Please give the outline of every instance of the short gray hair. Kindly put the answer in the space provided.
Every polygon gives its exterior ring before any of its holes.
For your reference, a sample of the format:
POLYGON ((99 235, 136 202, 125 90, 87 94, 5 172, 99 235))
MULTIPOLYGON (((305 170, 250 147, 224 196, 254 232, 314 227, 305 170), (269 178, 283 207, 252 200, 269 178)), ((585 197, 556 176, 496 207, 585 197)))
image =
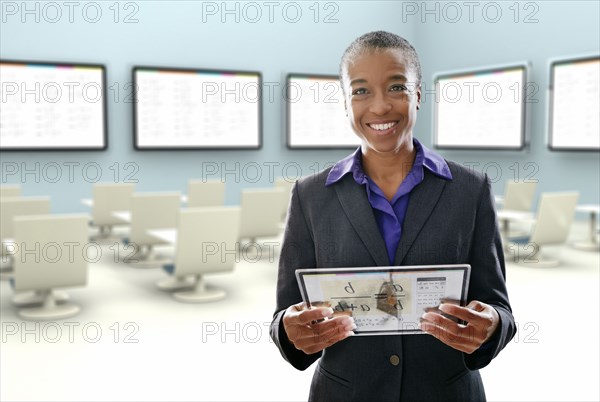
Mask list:
POLYGON ((420 86, 422 77, 420 62, 416 51, 412 45, 404 38, 392 33, 384 31, 375 31, 363 35, 353 41, 345 51, 342 57, 339 70, 340 79, 343 83, 343 69, 359 55, 369 50, 399 49, 406 58, 409 67, 415 72, 417 78, 416 87, 420 86))

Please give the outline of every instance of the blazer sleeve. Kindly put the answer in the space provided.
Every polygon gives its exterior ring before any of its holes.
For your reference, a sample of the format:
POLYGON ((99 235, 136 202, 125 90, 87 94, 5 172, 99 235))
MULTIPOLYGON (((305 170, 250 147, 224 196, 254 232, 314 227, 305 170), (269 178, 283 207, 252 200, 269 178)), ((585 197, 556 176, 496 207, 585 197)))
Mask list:
POLYGON ((297 181, 292 190, 292 193, 279 261, 278 276, 276 292, 276 310, 270 328, 271 337, 285 359, 294 367, 299 370, 304 370, 321 356, 321 352, 309 355, 295 348, 290 341, 284 328, 282 320, 286 309, 292 305, 303 301, 296 281, 295 270, 299 268, 309 268, 316 267, 314 244, 301 203, 299 192, 300 185, 297 181))
POLYGON ((498 313, 500 320, 498 327, 492 337, 477 350, 471 354, 463 354, 466 366, 472 370, 483 368, 509 343, 515 334, 516 327, 509 302, 505 280, 506 276, 505 263, 502 242, 500 237, 493 196, 489 179, 486 175, 477 210, 471 250, 470 262, 472 269, 468 297, 468 301, 478 300, 494 307, 498 313))

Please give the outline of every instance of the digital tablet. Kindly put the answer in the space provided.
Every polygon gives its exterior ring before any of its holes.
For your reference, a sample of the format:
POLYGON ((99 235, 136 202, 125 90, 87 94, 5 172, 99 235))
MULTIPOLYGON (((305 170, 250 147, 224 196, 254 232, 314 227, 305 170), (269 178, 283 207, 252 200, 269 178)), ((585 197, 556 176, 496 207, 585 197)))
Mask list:
POLYGON ((419 329, 420 316, 430 309, 436 309, 442 302, 466 305, 471 266, 467 264, 459 265, 435 265, 411 266, 297 269, 296 276, 304 302, 310 307, 331 307, 334 311, 334 315, 348 315, 353 317, 357 328, 353 331, 357 335, 383 335, 416 334, 425 333, 419 329))

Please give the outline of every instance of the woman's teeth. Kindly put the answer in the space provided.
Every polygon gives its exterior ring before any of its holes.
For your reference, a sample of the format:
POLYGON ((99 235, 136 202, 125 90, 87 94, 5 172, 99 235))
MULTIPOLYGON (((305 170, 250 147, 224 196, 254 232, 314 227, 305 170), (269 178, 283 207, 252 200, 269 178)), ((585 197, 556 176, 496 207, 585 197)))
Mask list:
POLYGON ((391 123, 377 124, 369 124, 370 127, 376 130, 381 131, 386 130, 394 126, 397 122, 389 122, 391 123))

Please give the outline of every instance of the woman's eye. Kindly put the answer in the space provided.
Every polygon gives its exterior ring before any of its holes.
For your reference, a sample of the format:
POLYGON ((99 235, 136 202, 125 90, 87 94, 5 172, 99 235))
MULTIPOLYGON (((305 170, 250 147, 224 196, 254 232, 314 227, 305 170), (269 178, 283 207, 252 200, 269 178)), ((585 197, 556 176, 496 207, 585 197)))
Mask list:
POLYGON ((366 93, 366 89, 364 88, 359 88, 355 90, 352 93, 352 95, 361 95, 366 93))
POLYGON ((405 85, 401 84, 395 84, 397 85, 393 85, 390 89, 393 91, 406 91, 407 89, 407 87, 405 85))

